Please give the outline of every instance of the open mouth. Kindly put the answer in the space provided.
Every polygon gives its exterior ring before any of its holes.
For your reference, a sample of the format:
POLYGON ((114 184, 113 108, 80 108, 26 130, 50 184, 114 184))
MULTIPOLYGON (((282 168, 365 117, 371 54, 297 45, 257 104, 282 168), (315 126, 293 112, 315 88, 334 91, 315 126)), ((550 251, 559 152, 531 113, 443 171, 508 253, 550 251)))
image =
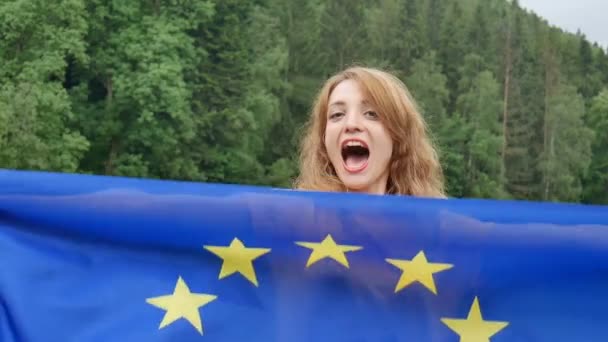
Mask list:
POLYGON ((369 149, 365 142, 358 140, 348 140, 343 143, 341 152, 344 164, 347 171, 352 172, 359 172, 363 170, 367 167, 369 156, 369 149))

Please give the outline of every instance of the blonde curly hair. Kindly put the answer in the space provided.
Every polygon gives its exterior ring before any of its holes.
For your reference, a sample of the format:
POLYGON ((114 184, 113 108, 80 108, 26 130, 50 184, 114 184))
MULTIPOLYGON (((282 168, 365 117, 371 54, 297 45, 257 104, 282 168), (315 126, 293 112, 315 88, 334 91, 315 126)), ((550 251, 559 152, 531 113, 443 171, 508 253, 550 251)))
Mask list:
POLYGON ((325 132, 329 98, 336 85, 345 80, 353 80, 359 84, 378 112, 393 141, 394 147, 391 159, 386 194, 445 198, 443 175, 437 152, 428 136, 426 124, 405 84, 389 73, 378 69, 361 67, 352 67, 336 74, 327 80, 316 98, 306 129, 305 135, 301 143, 300 158, 300 173, 295 182, 295 189, 319 191, 348 191, 338 177, 331 163, 323 141, 325 132))

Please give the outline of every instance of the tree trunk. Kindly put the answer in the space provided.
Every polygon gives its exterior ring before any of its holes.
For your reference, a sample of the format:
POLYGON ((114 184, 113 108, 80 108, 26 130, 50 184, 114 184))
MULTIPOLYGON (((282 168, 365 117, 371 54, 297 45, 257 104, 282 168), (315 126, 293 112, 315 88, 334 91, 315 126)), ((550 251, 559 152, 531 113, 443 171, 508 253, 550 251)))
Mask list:
POLYGON ((549 141, 549 103, 550 103, 549 98, 551 93, 550 88, 551 86, 549 82, 549 73, 547 70, 545 78, 545 114, 543 120, 543 150, 545 157, 545 166, 543 169, 543 180, 544 188, 543 200, 547 200, 549 193, 549 155, 547 152, 549 141))
MULTIPOLYGON (((549 147, 549 156, 547 162, 551 161, 555 158, 554 155, 554 150, 555 130, 555 126, 551 131, 551 135, 549 147)), ((547 175, 545 184, 544 195, 544 199, 545 201, 549 200, 551 182, 551 178, 550 175, 547 175)), ((547 172, 548 174, 549 168, 548 167, 547 170, 548 168, 547 172)))
MULTIPOLYGON (((112 175, 114 171, 114 160, 118 151, 118 141, 116 137, 112 137, 111 142, 110 151, 107 159, 105 163, 105 175, 112 175)), ((111 76, 105 82, 107 94, 106 99, 106 114, 111 115, 112 108, 113 92, 113 84, 111 76)))
POLYGON ((506 45, 506 49, 505 53, 506 55, 505 66, 504 85, 503 108, 502 124, 503 132, 503 141, 501 153, 501 176, 506 178, 506 153, 508 141, 508 111, 510 79, 512 68, 512 59, 511 38, 511 34, 510 23, 509 25, 507 35, 506 45))
POLYGON ((545 82, 544 86, 545 90, 544 102, 543 133, 543 152, 545 165, 542 170, 543 200, 549 200, 551 181, 551 163, 554 157, 554 138, 557 122, 550 117, 555 114, 552 111, 551 104, 559 79, 559 72, 556 58, 556 54, 553 48, 551 39, 547 39, 544 55, 545 73, 545 82))

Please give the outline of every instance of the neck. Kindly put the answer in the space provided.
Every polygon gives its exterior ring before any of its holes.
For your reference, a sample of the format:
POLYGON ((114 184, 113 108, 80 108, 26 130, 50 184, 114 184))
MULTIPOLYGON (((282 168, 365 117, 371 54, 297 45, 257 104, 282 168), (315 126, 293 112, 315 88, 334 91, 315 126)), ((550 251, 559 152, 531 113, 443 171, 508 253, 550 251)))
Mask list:
POLYGON ((347 189, 347 192, 360 193, 372 194, 377 195, 385 195, 387 192, 388 177, 382 177, 372 184, 364 188, 356 189, 347 189))

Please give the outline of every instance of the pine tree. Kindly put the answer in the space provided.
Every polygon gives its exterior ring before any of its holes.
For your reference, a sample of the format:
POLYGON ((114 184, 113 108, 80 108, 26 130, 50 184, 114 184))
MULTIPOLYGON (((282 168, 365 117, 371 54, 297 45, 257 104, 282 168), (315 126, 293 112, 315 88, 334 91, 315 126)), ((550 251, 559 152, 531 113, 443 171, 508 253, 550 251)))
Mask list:
POLYGON ((509 9, 512 22, 510 32, 510 45, 507 49, 507 56, 506 61, 512 65, 508 79, 507 97, 505 99, 508 103, 503 114, 503 131, 505 135, 504 158, 504 168, 507 181, 507 190, 516 198, 531 199, 538 195, 537 152, 542 142, 536 133, 540 128, 542 109, 542 80, 536 48, 533 41, 536 36, 529 26, 523 11, 515 0, 509 9))
POLYGON ((454 111, 455 102, 458 94, 456 93, 458 78, 458 66, 462 64, 462 59, 466 53, 466 47, 461 43, 466 40, 466 21, 459 1, 454 1, 446 14, 446 18, 441 28, 439 57, 442 65, 442 69, 447 78, 447 85, 450 92, 450 98, 448 106, 448 114, 454 111))
POLYGON ((429 0, 428 3, 426 19, 427 27, 427 33, 429 45, 430 49, 438 51, 440 47, 440 31, 436 28, 441 28, 443 24, 445 9, 445 1, 439 0, 429 0))
POLYGON ((428 48, 428 46, 423 9, 419 0, 401 0, 402 4, 400 12, 401 21, 399 27, 402 34, 400 38, 401 44, 400 43, 399 59, 397 65, 402 74, 407 75, 416 59, 420 58, 428 48))
POLYGON ((436 53, 431 51, 418 60, 414 61, 412 69, 411 76, 404 79, 421 110, 432 131, 438 131, 440 125, 447 116, 446 107, 448 99, 449 93, 446 86, 447 78, 442 74, 441 69, 437 61, 436 53))
POLYGON ((504 187, 505 181, 501 172, 501 160, 502 126, 499 120, 502 108, 500 85, 489 70, 478 70, 482 59, 480 55, 470 54, 465 57, 465 62, 460 69, 461 79, 459 83, 459 91, 460 95, 457 100, 456 109, 468 126, 471 134, 465 144, 465 148, 462 152, 465 160, 464 189, 464 195, 468 197, 503 198, 507 196, 504 187))
POLYGON ((446 107, 449 100, 449 95, 446 76, 441 72, 441 68, 437 61, 437 54, 433 50, 413 63, 411 75, 405 80, 422 113, 429 125, 431 135, 435 141, 439 151, 441 162, 446 179, 446 188, 450 196, 461 197, 466 195, 466 189, 464 185, 465 165, 463 156, 468 138, 471 134, 470 127, 461 115, 457 114, 448 117, 446 107))
POLYGON ((584 110, 583 98, 578 94, 574 86, 561 83, 557 85, 554 93, 549 95, 548 104, 548 111, 545 134, 546 146, 541 155, 541 165, 543 172, 543 200, 562 201, 579 201, 582 190, 582 186, 580 182, 581 177, 589 165, 591 158, 591 145, 592 133, 590 129, 584 126, 583 118, 584 110))
POLYGON ((264 168, 250 152, 247 145, 253 138, 248 136, 256 134, 256 117, 247 107, 255 104, 249 102, 252 98, 248 98, 253 72, 251 65, 255 62, 250 40, 251 36, 249 28, 252 23, 252 13, 255 7, 253 3, 236 0, 227 0, 214 2, 213 16, 207 25, 199 24, 192 34, 196 40, 194 45, 198 54, 191 80, 194 91, 192 105, 198 134, 193 143, 197 148, 198 169, 202 171, 208 181, 231 183, 258 183, 265 173, 264 168))
POLYGON ((325 66, 324 73, 329 74, 361 61, 365 39, 364 10, 364 0, 328 0, 325 4, 325 9, 321 18, 320 52, 325 56, 325 66))
POLYGON ((366 50, 366 61, 370 64, 380 67, 394 68, 398 62, 402 57, 400 54, 403 41, 402 21, 403 16, 401 0, 379 0, 378 6, 370 7, 366 8, 365 13, 366 35, 369 41, 369 45, 366 50))
POLYGON ((326 64, 326 56, 321 48, 321 23, 325 10, 323 0, 308 0, 295 2, 287 0, 273 0, 265 6, 280 20, 279 31, 283 33, 286 41, 287 67, 283 72, 280 81, 285 83, 285 91, 279 94, 279 110, 281 114, 279 121, 270 127, 268 136, 271 140, 264 153, 268 168, 268 180, 270 184, 277 185, 290 186, 290 180, 297 172, 297 154, 302 131, 301 127, 308 116, 312 99, 317 91, 323 78, 327 77, 326 64))

